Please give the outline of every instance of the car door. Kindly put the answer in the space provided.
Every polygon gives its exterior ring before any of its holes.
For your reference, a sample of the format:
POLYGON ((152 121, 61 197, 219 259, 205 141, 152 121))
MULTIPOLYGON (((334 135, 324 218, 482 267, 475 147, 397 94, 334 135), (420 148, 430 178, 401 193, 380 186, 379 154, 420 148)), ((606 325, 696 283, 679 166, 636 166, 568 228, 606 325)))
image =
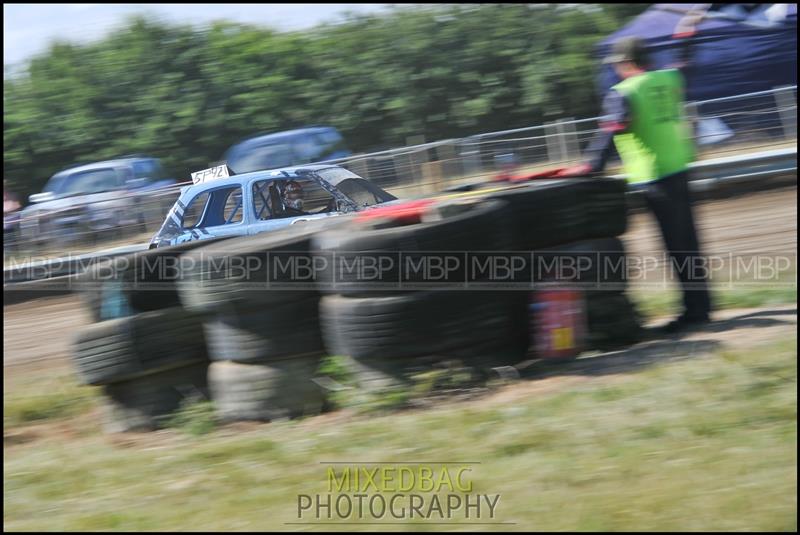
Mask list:
POLYGON ((206 239, 212 237, 247 235, 245 220, 245 206, 241 186, 237 184, 224 186, 204 191, 191 200, 184 211, 182 226, 184 233, 178 243, 195 239, 206 239))
POLYGON ((277 216, 280 210, 280 201, 277 187, 277 181, 273 180, 261 180, 253 183, 251 188, 250 212, 252 215, 252 222, 248 225, 247 234, 251 235, 284 228, 292 224, 291 219, 278 217, 277 216))

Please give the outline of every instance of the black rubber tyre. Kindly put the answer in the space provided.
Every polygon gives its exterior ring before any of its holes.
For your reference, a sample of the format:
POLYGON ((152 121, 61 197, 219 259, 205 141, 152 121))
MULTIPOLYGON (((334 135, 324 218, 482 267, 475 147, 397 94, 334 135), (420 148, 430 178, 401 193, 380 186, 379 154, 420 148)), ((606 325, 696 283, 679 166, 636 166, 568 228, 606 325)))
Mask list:
POLYGON ((299 225, 278 231, 228 240, 222 243, 200 248, 187 255, 186 268, 178 287, 183 305, 189 309, 200 312, 214 312, 225 304, 234 303, 247 306, 266 306, 305 299, 317 293, 314 277, 299 279, 293 267, 303 266, 303 275, 313 272, 304 267, 313 265, 310 249, 311 238, 317 231, 318 225, 299 225))
POLYGON ((508 201, 513 219, 515 250, 531 250, 595 238, 615 237, 624 233, 627 225, 626 184, 624 180, 605 178, 579 178, 562 180, 543 180, 489 194, 494 198, 499 198, 508 201))
POLYGON ((207 383, 208 362, 199 362, 191 365, 172 369, 155 374, 106 385, 102 387, 105 399, 105 418, 104 427, 106 432, 149 431, 163 427, 169 418, 185 402, 202 401, 210 399, 207 383))
POLYGON ((143 313, 133 316, 110 320, 90 325, 77 335, 73 350, 73 362, 79 377, 85 384, 98 385, 119 382, 157 373, 168 369, 208 360, 206 350, 201 318, 180 308, 173 308, 143 313))
POLYGON ((587 291, 586 296, 588 336, 590 347, 597 349, 607 349, 625 346, 640 341, 643 333, 641 317, 635 306, 624 292, 602 291, 587 291))
POLYGON ((535 282, 556 281, 571 284, 590 290, 610 290, 621 291, 625 289, 627 281, 625 250, 623 243, 617 238, 604 238, 578 242, 562 246, 548 248, 544 251, 535 252, 535 282))
POLYGON ((506 201, 509 205, 508 210, 511 219, 514 249, 526 251, 577 241, 584 237, 587 217, 585 210, 585 191, 581 186, 581 179, 568 180, 542 180, 496 192, 490 193, 489 197, 506 201))
POLYGON ((437 283, 426 280, 424 272, 407 268, 418 265, 424 256, 441 258, 443 262, 451 260, 459 266, 458 270, 449 274, 446 280, 441 280, 440 287, 464 282, 466 275, 465 252, 486 251, 507 251, 512 244, 506 204, 500 201, 474 198, 455 202, 442 202, 430 208, 420 224, 404 224, 388 219, 360 221, 352 218, 345 224, 319 233, 314 240, 314 253, 327 259, 320 287, 321 292, 352 296, 392 295, 399 289, 429 284, 434 287, 437 283), (382 269, 379 277, 369 281, 359 280, 359 271, 347 268, 373 258, 382 269))
POLYGON ((73 288, 80 296, 94 322, 129 316, 139 313, 181 306, 176 284, 182 275, 181 270, 182 256, 188 251, 218 243, 228 238, 213 238, 207 240, 187 242, 176 246, 153 249, 106 259, 99 259, 71 281, 73 288))
POLYGON ((331 354, 346 355, 360 359, 392 360, 430 356, 455 357, 473 361, 510 363, 523 360, 528 345, 525 294, 521 292, 414 292, 385 297, 356 298, 340 296, 324 296, 320 303, 320 318, 325 344, 331 354))
POLYGON ((322 354, 317 354, 258 364, 245 364, 230 362, 213 362, 209 368, 209 384, 213 401, 219 418, 225 422, 247 420, 266 421, 304 416, 321 413, 324 403, 324 391, 312 380, 316 375, 322 354))
POLYGON ((247 308, 232 307, 219 311, 205 322, 210 358, 215 361, 232 361, 242 363, 264 362, 307 354, 324 352, 319 323, 318 296, 313 296, 302 301, 276 304, 269 307, 247 308))
POLYGON ((626 193, 628 185, 624 179, 604 178, 586 178, 580 186, 585 192, 587 223, 583 239, 603 238, 619 236, 625 233, 627 226, 627 214, 628 210, 626 193))

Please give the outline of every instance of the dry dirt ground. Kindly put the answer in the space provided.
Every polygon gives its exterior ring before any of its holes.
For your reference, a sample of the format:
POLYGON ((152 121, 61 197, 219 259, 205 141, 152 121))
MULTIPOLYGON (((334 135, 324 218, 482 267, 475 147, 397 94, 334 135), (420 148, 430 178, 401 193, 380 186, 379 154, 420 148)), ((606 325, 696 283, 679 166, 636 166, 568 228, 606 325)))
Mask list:
MULTIPOLYGON (((764 251, 797 254, 797 190, 795 186, 776 190, 754 193, 734 198, 701 202, 696 205, 696 217, 704 249, 711 252, 739 252, 764 251)), ((49 298, 4 306, 3 332, 4 344, 4 381, 18 372, 40 368, 69 367, 68 354, 72 338, 77 330, 89 323, 89 318, 76 296, 49 298)), ((721 321, 713 325, 700 334, 702 340, 735 345, 796 331, 796 306, 771 308, 762 311, 744 310, 719 312, 715 317, 721 321)), ((653 218, 647 212, 638 212, 632 216, 628 233, 622 238, 631 253, 662 251, 659 232, 653 218)))

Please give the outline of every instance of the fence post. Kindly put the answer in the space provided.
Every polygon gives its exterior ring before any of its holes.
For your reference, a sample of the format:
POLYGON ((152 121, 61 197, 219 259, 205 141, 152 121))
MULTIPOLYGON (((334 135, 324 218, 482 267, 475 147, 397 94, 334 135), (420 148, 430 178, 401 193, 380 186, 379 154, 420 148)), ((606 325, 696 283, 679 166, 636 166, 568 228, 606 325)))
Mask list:
POLYGON ((579 142, 577 134, 575 120, 571 117, 562 122, 563 126, 562 130, 564 138, 565 154, 566 159, 570 161, 580 160, 581 156, 579 142))
POLYGON ((796 139, 797 135, 797 131, 796 116, 797 112, 796 105, 796 99, 793 86, 783 86, 775 89, 774 95, 776 102, 776 106, 779 112, 784 132, 785 139, 796 139))
POLYGON ((450 143, 440 145, 436 149, 436 157, 442 164, 442 174, 444 179, 449 180, 455 175, 454 171, 456 155, 455 147, 450 143))
POLYGON ((547 149, 548 161, 552 164, 560 160, 560 147, 556 138, 558 134, 556 123, 552 122, 544 124, 545 136, 547 149))
POLYGON ((459 157, 462 167, 461 176, 471 176, 475 174, 482 173, 483 169, 480 144, 482 138, 481 134, 462 139, 459 141, 459 157))
POLYGON ((349 167, 352 172, 370 181, 368 166, 365 159, 359 158, 347 163, 348 168, 349 167))
POLYGON ((417 149, 415 150, 411 150, 407 153, 408 157, 410 183, 418 185, 422 183, 422 174, 421 165, 426 159, 424 154, 420 154, 420 150, 417 146, 425 143, 425 139, 423 135, 415 135, 406 137, 406 149, 417 149))
POLYGON ((696 102, 687 102, 684 107, 684 111, 686 119, 690 126, 691 137, 696 145, 699 145, 701 140, 698 139, 698 122, 699 118, 698 105, 696 102))
POLYGON ((562 120, 558 120, 555 124, 558 139, 559 161, 563 163, 569 159, 565 127, 566 121, 562 120))

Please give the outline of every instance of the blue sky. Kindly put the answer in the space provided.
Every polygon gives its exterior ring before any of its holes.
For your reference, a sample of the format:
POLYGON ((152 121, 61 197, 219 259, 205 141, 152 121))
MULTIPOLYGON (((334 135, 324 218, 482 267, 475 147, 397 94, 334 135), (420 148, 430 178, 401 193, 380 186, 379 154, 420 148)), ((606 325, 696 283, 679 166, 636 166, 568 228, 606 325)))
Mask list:
POLYGON ((44 51, 51 40, 58 39, 79 42, 85 42, 100 38, 123 21, 129 14, 144 13, 153 14, 170 21, 199 24, 219 19, 225 19, 272 27, 276 29, 293 30, 307 28, 321 22, 338 20, 341 13, 348 11, 365 13, 380 11, 391 4, 4 4, 4 65, 18 64, 31 56, 44 51))

